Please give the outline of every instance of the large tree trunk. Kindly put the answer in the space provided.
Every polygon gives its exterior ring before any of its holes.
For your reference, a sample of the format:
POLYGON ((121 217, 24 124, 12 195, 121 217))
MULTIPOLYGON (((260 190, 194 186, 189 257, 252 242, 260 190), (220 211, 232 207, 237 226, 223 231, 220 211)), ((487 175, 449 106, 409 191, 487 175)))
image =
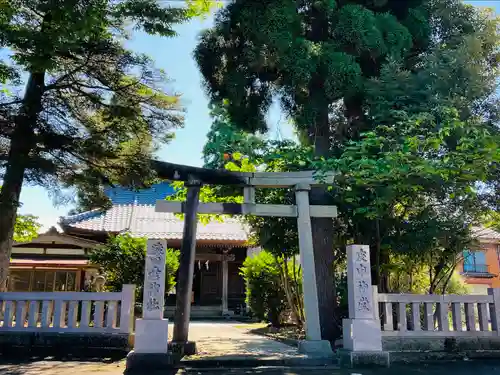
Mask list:
MULTIPOLYGON (((311 218, 315 267, 320 321, 322 338, 326 340, 333 341, 338 338, 340 332, 335 320, 336 304, 336 293, 334 281, 334 269, 333 265, 335 259, 333 246, 334 232, 333 220, 330 218, 311 218)), ((318 156, 327 156, 330 144, 329 135, 328 115, 327 111, 323 119, 323 124, 317 127, 317 131, 315 135, 315 154, 318 156)), ((326 188, 319 187, 311 189, 311 195, 310 200, 312 205, 328 205, 330 200, 326 188)))
POLYGON ((14 230, 21 191, 25 172, 29 162, 29 155, 34 146, 34 134, 33 127, 41 110, 41 104, 44 86, 44 73, 31 73, 26 88, 24 100, 19 114, 15 119, 15 128, 12 134, 9 153, 2 188, 0 192, 0 290, 5 292, 9 269, 11 252, 14 230))
POLYGON ((5 291, 9 268, 12 243, 17 210, 19 203, 19 199, 24 172, 24 169, 17 168, 11 164, 7 168, 2 189, 0 193, 0 291, 5 291))
MULTIPOLYGON (((335 258, 333 246, 334 234, 333 218, 311 218, 314 254, 319 311, 322 338, 326 340, 333 341, 338 338, 340 332, 335 320, 336 304, 336 293, 334 281, 334 268, 333 266, 335 258)), ((310 131, 310 135, 312 139, 316 156, 325 158, 329 156, 330 148, 330 131, 328 113, 328 104, 325 102, 322 108, 316 108, 316 114, 314 124, 310 131)), ((330 201, 329 193, 325 187, 318 187, 311 190, 310 201, 312 205, 328 205, 330 201)), ((312 86, 314 86, 313 96, 319 95, 312 100, 319 104, 324 101, 324 96, 320 93, 324 92, 322 77, 318 74, 312 82, 312 86)))
MULTIPOLYGON (((335 320, 336 306, 336 293, 334 281, 334 262, 335 258, 333 246, 334 234, 333 218, 311 218, 314 256, 318 297, 319 313, 322 339, 333 341, 340 336, 340 330, 335 320)), ((324 85, 324 77, 322 73, 322 67, 318 66, 309 83, 309 95, 310 101, 306 107, 313 113, 313 120, 309 127, 309 137, 316 157, 330 157, 330 139, 329 106, 324 85)), ((328 37, 328 22, 324 14, 317 7, 311 6, 311 29, 309 39, 319 43, 326 41, 328 37)), ((330 196, 325 186, 311 189, 310 201, 312 205, 326 205, 330 203, 330 196)))

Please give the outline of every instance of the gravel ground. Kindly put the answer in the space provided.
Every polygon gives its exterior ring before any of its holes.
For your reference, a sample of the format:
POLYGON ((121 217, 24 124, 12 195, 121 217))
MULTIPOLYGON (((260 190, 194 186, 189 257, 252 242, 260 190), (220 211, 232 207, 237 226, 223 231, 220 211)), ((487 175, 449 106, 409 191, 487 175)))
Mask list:
MULTIPOLYGON (((189 359, 216 359, 221 358, 230 359, 235 358, 256 357, 270 359, 278 359, 296 357, 300 357, 297 348, 282 343, 265 336, 252 334, 249 331, 255 326, 231 322, 190 322, 189 339, 196 342, 198 351, 197 355, 189 359)), ((173 330, 169 326, 169 331, 173 330)))

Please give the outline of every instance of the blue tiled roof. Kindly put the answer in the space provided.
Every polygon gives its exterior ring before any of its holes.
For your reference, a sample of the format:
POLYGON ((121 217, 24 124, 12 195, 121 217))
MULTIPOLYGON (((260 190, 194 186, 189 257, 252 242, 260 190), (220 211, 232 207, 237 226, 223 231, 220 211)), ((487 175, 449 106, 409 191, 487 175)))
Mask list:
MULTIPOLYGON (((98 213, 93 217, 88 217, 83 219, 71 217, 65 221, 66 225, 76 228, 92 231, 116 233, 121 232, 127 232, 134 236, 139 237, 173 239, 182 239, 184 222, 172 213, 156 212, 154 205, 122 205, 116 204, 105 212, 98 213)), ((215 220, 209 223, 199 224, 197 228, 196 238, 199 240, 212 240, 246 242, 248 236, 246 226, 236 219, 232 218, 225 218, 223 222, 219 222, 215 220)))
POLYGON ((110 188, 105 189, 105 193, 110 199, 113 205, 117 204, 122 205, 130 204, 149 205, 154 205, 157 200, 161 200, 174 193, 174 190, 168 182, 164 182, 152 185, 149 189, 143 189, 136 191, 120 187, 110 188))
MULTIPOLYGON (((114 233, 127 231, 134 236, 152 238, 181 239, 183 231, 183 221, 171 213, 156 213, 155 208, 156 200, 162 200, 175 192, 168 182, 154 184, 151 188, 134 191, 119 187, 106 189, 105 192, 112 202, 112 207, 106 211, 94 210, 67 217, 61 218, 61 223, 72 227, 94 231, 102 231, 114 233)), ((221 222, 215 221, 205 225, 198 225, 197 240, 214 240, 243 242, 247 240, 247 228, 235 219, 228 218, 221 222)))
MULTIPOLYGON (((157 200, 161 200, 174 193, 175 192, 171 185, 167 182, 161 182, 163 183, 154 184, 149 188, 135 191, 133 190, 121 187, 111 187, 105 188, 105 194, 111 201, 113 205, 155 205, 157 200)), ((75 223, 98 217, 106 214, 102 210, 97 209, 61 218, 61 222, 66 224, 75 223)))

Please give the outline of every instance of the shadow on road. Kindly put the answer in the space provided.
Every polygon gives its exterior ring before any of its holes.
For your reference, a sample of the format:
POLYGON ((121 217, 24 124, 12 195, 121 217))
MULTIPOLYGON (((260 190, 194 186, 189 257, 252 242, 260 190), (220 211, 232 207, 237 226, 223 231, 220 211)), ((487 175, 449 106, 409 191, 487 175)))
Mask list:
POLYGON ((88 374, 98 372, 104 372, 104 374, 117 375, 121 374, 125 356, 123 354, 104 357, 92 356, 44 356, 12 355, 7 356, 4 355, 0 356, 0 375, 55 375, 64 374, 73 375, 88 374))

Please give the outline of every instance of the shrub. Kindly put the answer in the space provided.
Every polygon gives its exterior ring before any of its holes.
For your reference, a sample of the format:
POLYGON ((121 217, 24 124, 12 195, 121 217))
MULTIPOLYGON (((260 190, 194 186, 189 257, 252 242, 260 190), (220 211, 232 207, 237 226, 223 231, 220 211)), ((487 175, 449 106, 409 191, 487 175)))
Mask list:
POLYGON ((241 269, 241 273, 246 283, 246 302, 251 311, 258 319, 268 321, 274 326, 280 326, 281 322, 281 317, 287 308, 287 302, 285 293, 281 279, 279 265, 274 256, 267 251, 263 251, 253 257, 247 257, 241 269))

